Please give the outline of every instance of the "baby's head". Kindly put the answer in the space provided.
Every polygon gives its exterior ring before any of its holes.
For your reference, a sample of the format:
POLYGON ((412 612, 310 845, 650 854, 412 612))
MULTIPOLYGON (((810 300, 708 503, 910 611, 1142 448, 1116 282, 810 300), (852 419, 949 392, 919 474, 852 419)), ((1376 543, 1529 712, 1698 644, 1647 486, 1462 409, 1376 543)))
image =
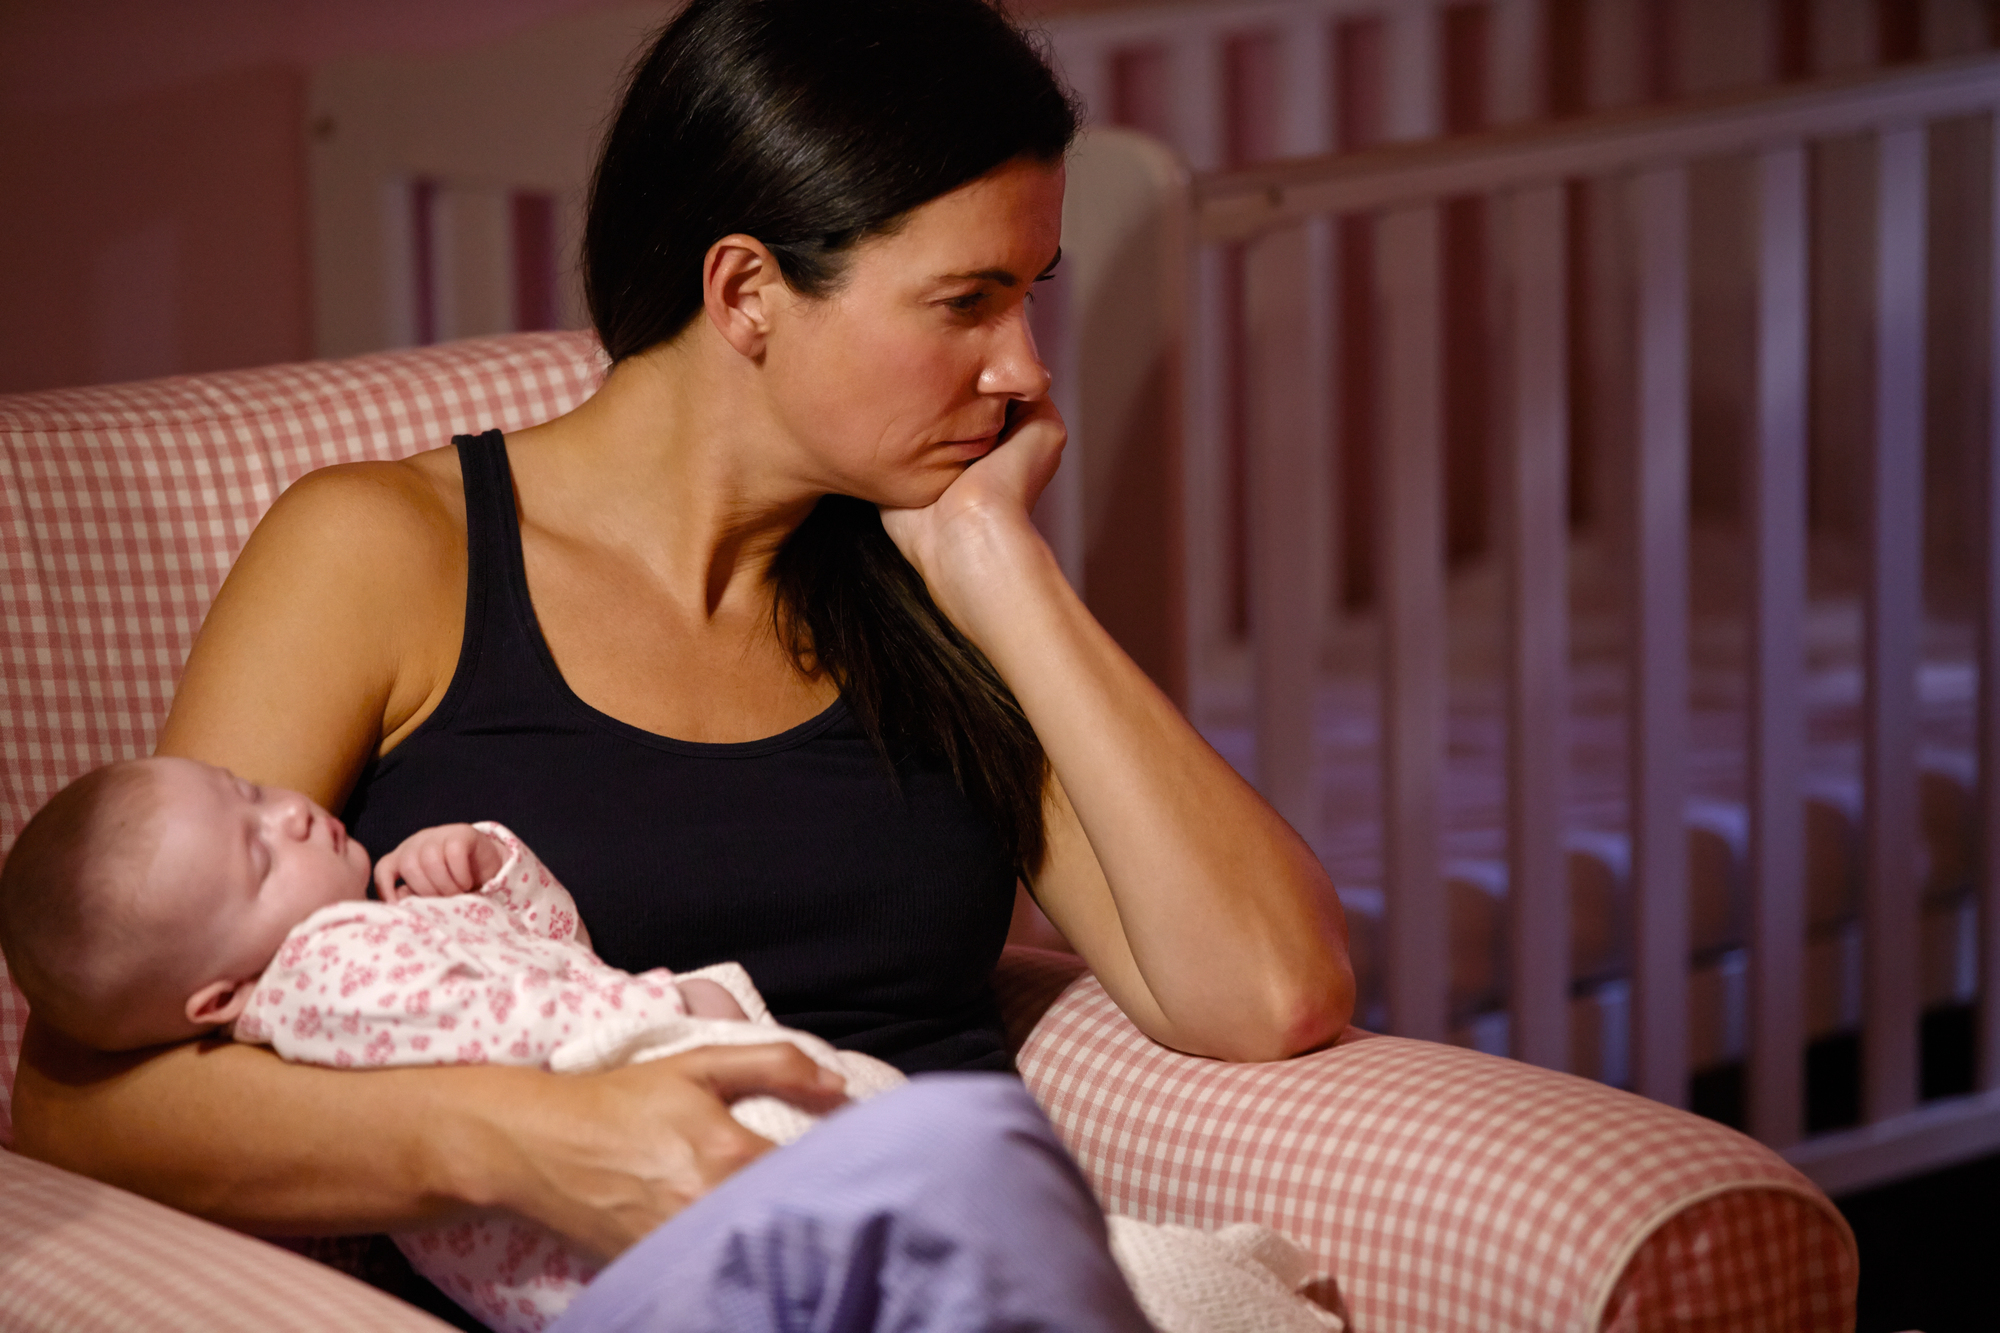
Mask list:
POLYGON ((219 768, 181 758, 132 760, 97 770, 66 787, 28 823, 0 870, 0 950, 37 1017, 98 1050, 122 1050, 186 1038, 234 1020, 289 930, 323 905, 366 897, 371 868, 367 853, 330 814, 300 793, 254 786, 219 768))

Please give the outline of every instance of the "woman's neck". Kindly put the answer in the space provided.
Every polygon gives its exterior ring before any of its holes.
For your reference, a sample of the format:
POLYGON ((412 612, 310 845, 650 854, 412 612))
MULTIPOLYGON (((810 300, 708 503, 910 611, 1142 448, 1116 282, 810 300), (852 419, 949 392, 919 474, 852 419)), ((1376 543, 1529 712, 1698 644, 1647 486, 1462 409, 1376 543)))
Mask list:
POLYGON ((562 418, 508 437, 524 520, 558 536, 620 550, 686 606, 714 617, 749 597, 758 608, 769 606, 766 572, 779 546, 811 510, 821 494, 783 457, 783 432, 768 416, 740 358, 713 355, 694 328, 687 336, 616 365, 596 394, 562 418))

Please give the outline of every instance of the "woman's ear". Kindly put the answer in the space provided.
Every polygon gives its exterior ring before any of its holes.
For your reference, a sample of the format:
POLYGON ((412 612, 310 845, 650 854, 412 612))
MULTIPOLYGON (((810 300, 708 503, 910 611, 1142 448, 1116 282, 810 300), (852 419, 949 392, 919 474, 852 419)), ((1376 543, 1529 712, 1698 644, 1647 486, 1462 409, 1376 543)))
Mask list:
POLYGON ((220 1026, 234 1021, 246 1007, 254 988, 254 979, 237 981, 218 980, 201 987, 188 998, 185 1008, 186 1017, 194 1025, 205 1028, 220 1026))
POLYGON ((759 240, 743 234, 733 234, 716 241, 706 253, 703 272, 704 304, 707 317, 722 336, 740 355, 757 360, 762 354, 776 304, 790 294, 775 257, 759 240))

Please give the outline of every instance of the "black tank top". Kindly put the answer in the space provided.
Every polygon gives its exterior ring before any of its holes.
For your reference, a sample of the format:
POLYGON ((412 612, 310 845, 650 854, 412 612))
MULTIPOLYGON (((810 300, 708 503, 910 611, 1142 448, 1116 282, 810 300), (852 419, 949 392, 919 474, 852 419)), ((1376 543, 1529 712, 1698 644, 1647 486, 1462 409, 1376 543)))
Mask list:
POLYGON ((904 761, 893 775, 842 702, 782 734, 741 744, 692 743, 651 734, 592 709, 569 689, 543 639, 528 594, 509 464, 501 432, 456 438, 465 496, 469 562, 464 640, 453 679, 435 712, 387 755, 366 765, 342 816, 356 838, 379 856, 420 827, 492 818, 516 831, 572 893, 598 953, 614 967, 687 969, 730 959, 745 965, 777 1020, 912 1071, 1010 1067, 989 979, 1010 922, 1015 876, 996 832, 938 763, 904 761))

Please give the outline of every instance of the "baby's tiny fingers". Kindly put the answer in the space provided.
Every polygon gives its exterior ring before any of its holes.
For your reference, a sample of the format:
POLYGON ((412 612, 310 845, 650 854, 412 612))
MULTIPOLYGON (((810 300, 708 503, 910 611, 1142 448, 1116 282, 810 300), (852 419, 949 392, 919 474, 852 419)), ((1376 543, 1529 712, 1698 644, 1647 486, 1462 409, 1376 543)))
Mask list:
POLYGON ((450 881, 455 888, 462 892, 475 888, 477 883, 472 864, 471 847, 466 839, 455 835, 446 844, 445 849, 450 881))

